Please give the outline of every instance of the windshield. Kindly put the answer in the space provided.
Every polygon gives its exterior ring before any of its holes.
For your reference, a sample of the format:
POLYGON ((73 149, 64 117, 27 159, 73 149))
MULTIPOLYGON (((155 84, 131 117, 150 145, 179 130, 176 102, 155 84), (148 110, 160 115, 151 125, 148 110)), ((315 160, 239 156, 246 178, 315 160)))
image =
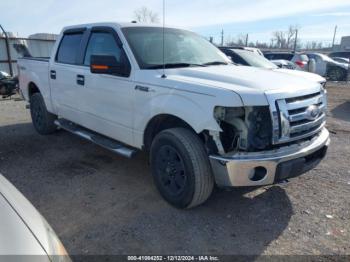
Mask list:
POLYGON ((242 50, 241 50, 238 49, 233 51, 236 53, 243 58, 242 59, 246 61, 250 66, 263 68, 272 69, 277 69, 278 67, 274 64, 268 60, 264 57, 253 52, 252 51, 242 50))
MULTIPOLYGON (((164 28, 164 63, 167 68, 185 67, 194 66, 206 66, 213 65, 228 64, 229 62, 228 58, 218 49, 205 39, 194 33, 188 31, 176 29, 164 28)), ((163 67, 163 28, 157 27, 130 27, 128 28, 123 28, 122 30, 128 42, 141 69, 155 69, 163 67)))

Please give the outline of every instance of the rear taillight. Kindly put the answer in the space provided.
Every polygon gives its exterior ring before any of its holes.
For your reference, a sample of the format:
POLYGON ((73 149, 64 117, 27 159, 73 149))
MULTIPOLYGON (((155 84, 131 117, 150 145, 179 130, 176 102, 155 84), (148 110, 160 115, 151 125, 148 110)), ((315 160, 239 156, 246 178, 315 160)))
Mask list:
POLYGON ((303 61, 297 61, 294 63, 303 68, 305 65, 303 61))

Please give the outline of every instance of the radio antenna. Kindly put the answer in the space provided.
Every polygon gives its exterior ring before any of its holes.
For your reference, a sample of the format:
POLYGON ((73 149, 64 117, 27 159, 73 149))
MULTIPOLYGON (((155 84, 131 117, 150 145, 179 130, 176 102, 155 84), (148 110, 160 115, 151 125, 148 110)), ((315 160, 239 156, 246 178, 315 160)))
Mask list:
POLYGON ((163 44, 163 51, 162 49, 163 53, 162 55, 163 63, 163 73, 162 78, 166 78, 165 69, 165 0, 163 0, 163 27, 162 31, 163 30, 162 34, 163 34, 162 38, 163 44))

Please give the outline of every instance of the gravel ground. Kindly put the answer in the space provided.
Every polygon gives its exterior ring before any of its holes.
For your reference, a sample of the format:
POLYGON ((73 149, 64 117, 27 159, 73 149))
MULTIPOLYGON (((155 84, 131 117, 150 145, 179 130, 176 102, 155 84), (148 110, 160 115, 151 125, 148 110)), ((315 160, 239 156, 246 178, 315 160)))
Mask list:
POLYGON ((350 254, 350 170, 349 166, 350 152, 350 86, 331 84, 329 88, 329 119, 328 124, 332 137, 332 143, 327 158, 314 170, 298 178, 293 179, 288 183, 254 189, 239 189, 228 191, 216 190, 208 201, 204 205, 189 211, 181 211, 170 206, 161 199, 153 184, 146 155, 142 153, 132 160, 124 159, 66 132, 61 131, 51 136, 41 136, 35 133, 31 124, 28 111, 24 109, 24 102, 0 101, 0 172, 12 182, 37 208, 53 227, 70 254, 230 254, 269 255, 273 254, 288 255, 315 255, 350 254))

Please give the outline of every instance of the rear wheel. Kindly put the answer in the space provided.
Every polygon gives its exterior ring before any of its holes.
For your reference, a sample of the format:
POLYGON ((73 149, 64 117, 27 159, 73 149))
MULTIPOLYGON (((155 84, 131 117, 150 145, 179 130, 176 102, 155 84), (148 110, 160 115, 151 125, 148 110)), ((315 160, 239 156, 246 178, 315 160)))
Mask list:
POLYGON ((336 67, 331 67, 328 72, 328 76, 331 81, 345 81, 346 79, 346 71, 344 69, 336 67))
POLYGON ((43 98, 41 94, 40 93, 36 93, 31 96, 30 101, 30 109, 32 121, 33 124, 35 129, 39 134, 46 135, 50 134, 56 131, 56 126, 54 122, 57 118, 57 116, 48 112, 43 98))
POLYGON ((206 201, 211 194, 214 186, 214 182, 208 157, 202 142, 194 132, 183 128, 175 128, 164 131, 157 135, 152 144, 151 149, 151 167, 155 183, 160 193, 166 201, 178 208, 191 208, 199 205, 206 201))

